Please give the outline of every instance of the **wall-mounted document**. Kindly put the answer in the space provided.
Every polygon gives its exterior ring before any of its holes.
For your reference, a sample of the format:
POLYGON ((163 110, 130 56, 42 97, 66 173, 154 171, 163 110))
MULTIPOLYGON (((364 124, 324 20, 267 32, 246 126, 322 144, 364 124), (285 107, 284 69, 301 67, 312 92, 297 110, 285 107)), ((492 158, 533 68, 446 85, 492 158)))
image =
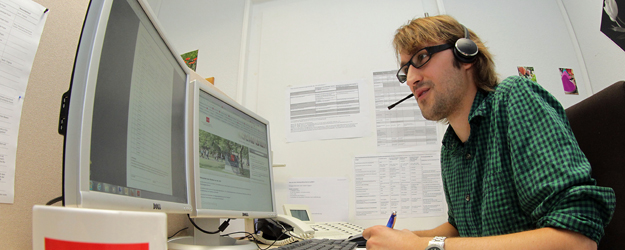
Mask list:
POLYGON ((304 204, 308 205, 313 216, 313 220, 318 222, 323 221, 348 221, 348 187, 349 180, 344 177, 322 177, 318 178, 289 178, 288 185, 289 195, 287 201, 290 204, 304 204))
POLYGON ((435 216, 442 216, 446 211, 440 165, 440 152, 434 151, 426 151, 406 154, 394 154, 354 157, 355 213, 357 219, 380 219, 387 218, 392 211, 396 211, 404 218, 435 216))
POLYGON ((16 162, 16 154, 18 133, 23 102, 27 85, 33 62, 47 16, 47 8, 29 0, 0 0, 0 122, 0 203, 14 203, 14 182, 16 162))
POLYGON ((364 137, 371 134, 370 127, 370 119, 367 118, 370 112, 364 104, 368 102, 367 97, 364 93, 364 80, 338 83, 321 84, 288 88, 286 94, 287 106, 287 142, 293 142, 317 140, 364 137))
POLYGON ((433 146, 438 149, 437 138, 437 127, 436 122, 426 120, 422 115, 417 103, 413 97, 396 106, 392 110, 388 110, 388 106, 402 99, 411 93, 408 86, 399 82, 396 77, 396 70, 391 71, 373 72, 373 81, 375 96, 375 102, 377 141, 378 151, 383 152, 412 151, 419 149, 428 149, 433 146))

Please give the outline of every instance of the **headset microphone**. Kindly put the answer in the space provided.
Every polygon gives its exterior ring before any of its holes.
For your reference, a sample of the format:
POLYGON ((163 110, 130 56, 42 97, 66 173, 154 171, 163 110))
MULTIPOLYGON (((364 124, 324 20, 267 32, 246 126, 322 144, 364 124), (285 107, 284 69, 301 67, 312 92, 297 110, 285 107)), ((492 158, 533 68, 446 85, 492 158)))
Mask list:
POLYGON ((411 93, 411 94, 399 101, 389 106, 388 105, 388 110, 390 110, 395 107, 395 106, 408 99, 414 96, 415 95, 411 93))

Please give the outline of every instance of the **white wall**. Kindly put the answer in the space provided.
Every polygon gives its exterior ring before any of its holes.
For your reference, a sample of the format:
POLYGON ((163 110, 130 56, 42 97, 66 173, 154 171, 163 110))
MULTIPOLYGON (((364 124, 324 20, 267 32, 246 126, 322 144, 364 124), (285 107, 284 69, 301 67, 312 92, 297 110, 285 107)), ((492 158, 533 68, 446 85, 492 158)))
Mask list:
MULTIPOLYGON (((286 127, 285 89, 293 86, 362 79, 371 84, 371 71, 397 68, 390 42, 396 28, 426 11, 432 14, 445 13, 455 17, 485 40, 494 54, 498 72, 502 78, 518 74, 516 66, 531 66, 535 68, 539 83, 559 99, 565 108, 570 106, 612 83, 625 77, 622 72, 623 51, 598 31, 602 11, 600 1, 577 1, 543 0, 511 1, 489 0, 470 1, 455 0, 429 1, 315 1, 309 0, 287 1, 275 0, 255 3, 252 7, 245 87, 247 91, 243 103, 272 122, 272 143, 276 162, 283 163, 288 167, 275 169, 278 205, 285 203, 287 198, 287 179, 295 177, 345 176, 352 180, 353 156, 375 153, 375 136, 357 139, 287 143, 285 139, 286 127), (561 83, 558 68, 573 68, 577 81, 580 95, 565 95, 561 83)), ((432 227, 444 222, 444 218, 426 218, 399 222, 398 226, 413 229, 432 227)), ((378 221, 352 221, 365 226, 382 223, 378 221)), ((354 198, 351 197, 349 205, 353 210, 354 198)), ((349 218, 354 219, 352 210, 349 218)))
MULTIPOLYGON (((287 87, 323 83, 363 79, 371 85, 371 72, 397 68, 391 44, 395 29, 414 17, 423 16, 423 12, 450 14, 478 34, 487 44, 495 55, 497 70, 502 77, 517 74, 516 66, 532 66, 536 68, 537 81, 551 92, 567 107, 625 77, 623 69, 625 52, 599 31, 603 1, 555 0, 527 0, 522 2, 506 0, 422 0, 365 1, 351 0, 283 0, 191 1, 151 0, 167 32, 174 36, 174 43, 181 52, 200 48, 198 73, 206 77, 215 76, 218 88, 270 121, 275 163, 287 164, 287 168, 275 168, 278 208, 287 200, 287 179, 294 177, 319 177, 330 176, 347 177, 353 182, 353 156, 376 153, 375 135, 366 138, 289 143, 285 141, 286 125, 285 91, 287 87), (563 95, 558 71, 559 67, 573 68, 580 88, 580 96, 563 95), (204 55, 202 51, 213 51, 214 57, 204 55), (203 64, 208 56, 211 64, 203 64)), ((438 217, 397 221, 397 228, 423 229, 432 227, 444 222, 446 217, 438 217)), ((384 221, 355 221, 351 210, 350 220, 364 226, 386 223, 384 221)), ((354 198, 350 197, 349 204, 353 210, 354 198)), ((366 92, 373 96, 372 88, 366 92)), ((355 193, 350 185, 350 194, 355 193)))
POLYGON ((502 79, 511 75, 518 75, 517 66, 533 66, 537 77, 537 82, 555 96, 566 108, 588 97, 591 93, 589 83, 586 79, 585 68, 580 61, 581 54, 577 54, 577 49, 567 26, 568 19, 563 16, 556 0, 526 0, 521 3, 517 1, 485 0, 464 1, 460 0, 444 0, 446 14, 453 16, 466 26, 478 34, 494 56, 496 69, 502 79), (571 68, 574 72, 580 95, 565 95, 560 78, 559 68, 571 68))
POLYGON ((494 54, 498 71, 503 76, 516 74, 516 66, 536 66, 538 83, 549 90, 567 107, 578 102, 580 98, 573 96, 564 96, 553 68, 560 66, 573 68, 580 87, 588 87, 579 94, 582 99, 618 81, 625 79, 625 52, 599 30, 603 9, 603 1, 557 0, 527 0, 522 2, 506 0, 476 0, 472 1, 450 0, 443 0, 446 13, 455 17, 472 29, 486 41, 494 54))
MULTIPOLYGON (((276 188, 276 200, 279 207, 287 201, 287 182, 289 178, 304 177, 347 177, 349 184, 350 221, 365 226, 387 223, 383 220, 355 220, 354 211, 353 162, 354 156, 376 154, 376 136, 369 136, 364 138, 286 143, 286 91, 287 87, 358 80, 363 78, 368 88, 365 93, 369 96, 360 100, 373 99, 372 72, 397 69, 397 62, 391 45, 395 30, 412 18, 423 15, 424 9, 421 1, 396 0, 392 1, 326 0, 275 0, 256 3, 252 6, 246 85, 245 105, 271 121, 271 132, 275 163, 287 164, 285 168, 274 168, 276 188)), ((446 221, 446 216, 415 219, 399 219, 396 228, 424 229, 436 226, 446 221)), ((375 131, 375 117, 371 117, 371 131, 375 131)), ((367 107, 374 110, 374 103, 365 103, 367 107)))
POLYGON ((176 50, 181 54, 199 49, 196 72, 206 78, 215 76, 215 86, 232 98, 236 98, 239 76, 241 48, 244 26, 246 0, 230 0, 226 1, 214 0, 187 0, 183 1, 169 0, 147 0, 157 16, 165 32, 172 42, 176 50))
POLYGON ((599 30, 600 26, 603 9, 603 1, 562 0, 576 35, 577 40, 581 49, 588 73, 594 94, 599 91, 620 80, 625 80, 625 51, 619 47, 599 30))

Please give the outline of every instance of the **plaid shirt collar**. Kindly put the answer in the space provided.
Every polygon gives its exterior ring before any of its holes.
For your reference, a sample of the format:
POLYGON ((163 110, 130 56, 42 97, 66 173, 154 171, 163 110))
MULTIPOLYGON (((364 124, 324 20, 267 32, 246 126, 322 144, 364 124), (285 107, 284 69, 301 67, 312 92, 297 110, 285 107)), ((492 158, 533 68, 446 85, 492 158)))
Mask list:
MULTIPOLYGON (((494 92, 495 91, 489 92, 478 89, 473 102, 469 115, 468 120, 472 127, 479 124, 480 118, 485 116, 489 111, 491 105, 486 105, 494 92)), ((454 148, 462 143, 451 126, 448 126, 447 130, 443 138, 442 143, 444 147, 450 148, 454 148)))

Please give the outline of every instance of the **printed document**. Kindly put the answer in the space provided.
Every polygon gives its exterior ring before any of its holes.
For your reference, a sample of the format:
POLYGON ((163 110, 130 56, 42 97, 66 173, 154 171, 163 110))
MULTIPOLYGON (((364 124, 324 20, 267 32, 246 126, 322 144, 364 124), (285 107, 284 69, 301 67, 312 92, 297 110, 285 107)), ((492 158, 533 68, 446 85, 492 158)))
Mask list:
POLYGON ((373 82, 375 95, 377 142, 378 152, 412 151, 422 149, 428 149, 437 148, 441 145, 437 143, 437 126, 436 122, 426 120, 422 115, 418 105, 414 97, 410 98, 399 104, 389 111, 388 106, 408 96, 411 92, 408 86, 400 83, 396 77, 396 70, 389 71, 373 72, 373 82))
POLYGON ((309 206, 314 221, 319 222, 329 222, 348 221, 348 179, 344 177, 324 177, 322 178, 292 178, 288 180, 288 189, 289 193, 287 202, 290 204, 304 204, 309 206))
POLYGON ((364 137, 371 134, 370 127, 370 119, 368 119, 369 110, 365 104, 368 100, 364 92, 364 80, 350 82, 323 84, 295 87, 288 88, 286 95, 287 119, 287 142, 294 142, 316 140, 350 138, 364 137))
POLYGON ((14 203, 14 184, 18 135, 23 102, 26 97, 25 93, 34 59, 47 16, 46 8, 30 0, 0 0, 0 120, 0 203, 14 203))
POLYGON ((440 169, 440 152, 434 151, 426 151, 422 152, 354 157, 355 213, 356 219, 381 219, 386 218, 394 211, 406 218, 418 217, 441 216, 446 212, 446 208, 440 169))

